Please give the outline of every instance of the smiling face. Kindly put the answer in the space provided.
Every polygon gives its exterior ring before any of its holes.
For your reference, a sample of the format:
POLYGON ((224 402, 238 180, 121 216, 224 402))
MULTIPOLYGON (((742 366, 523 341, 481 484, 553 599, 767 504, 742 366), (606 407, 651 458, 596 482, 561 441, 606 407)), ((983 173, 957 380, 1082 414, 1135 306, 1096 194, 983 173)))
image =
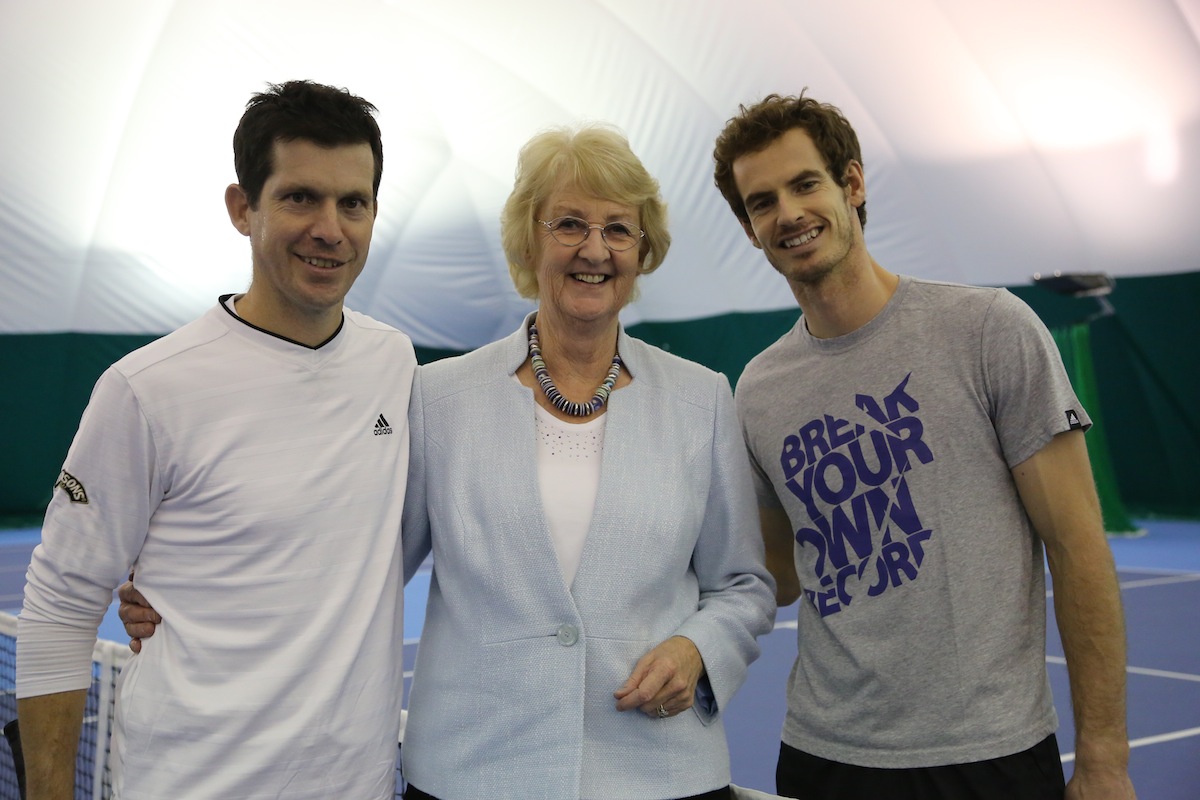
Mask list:
POLYGON ((743 227, 754 245, 763 250, 769 262, 793 284, 816 284, 837 271, 855 263, 869 263, 856 208, 865 201, 865 188, 861 166, 852 160, 847 168, 845 186, 839 186, 829 173, 823 159, 807 133, 802 128, 791 128, 762 150, 739 157, 732 165, 733 175, 749 217, 743 227))
MULTIPOLYGON (((630 300, 637 278, 642 248, 636 246, 624 251, 611 251, 604 242, 599 230, 593 228, 585 241, 575 246, 564 245, 555 240, 544 226, 534 222, 540 230, 537 240, 538 251, 534 255, 539 291, 539 327, 546 321, 565 323, 594 322, 615 324, 620 310, 630 300)), ((640 222, 637 209, 631 206, 594 197, 571 187, 563 187, 552 193, 538 209, 538 219, 547 221, 566 216, 576 217, 594 225, 623 222, 638 226, 640 222)))
POLYGON ((262 190, 257 208, 251 208, 245 193, 235 184, 227 189, 226 200, 232 224, 251 240, 253 275, 251 287, 238 304, 239 315, 259 327, 308 344, 319 343, 332 334, 340 323, 343 300, 365 265, 377 209, 373 198, 374 156, 368 143, 325 148, 304 139, 274 143, 273 169, 262 190))

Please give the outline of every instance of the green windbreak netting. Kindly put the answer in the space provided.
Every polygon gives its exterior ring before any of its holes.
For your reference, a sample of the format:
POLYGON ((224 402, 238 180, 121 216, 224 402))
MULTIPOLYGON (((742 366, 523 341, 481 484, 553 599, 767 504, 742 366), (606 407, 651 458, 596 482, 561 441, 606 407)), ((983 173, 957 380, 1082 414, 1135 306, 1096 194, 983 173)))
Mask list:
POLYGON ((1089 323, 1083 322, 1050 329, 1060 352, 1067 372, 1076 393, 1093 422, 1085 438, 1100 502, 1106 532, 1111 535, 1139 535, 1143 532, 1132 521, 1121 498, 1107 442, 1092 360, 1089 323))

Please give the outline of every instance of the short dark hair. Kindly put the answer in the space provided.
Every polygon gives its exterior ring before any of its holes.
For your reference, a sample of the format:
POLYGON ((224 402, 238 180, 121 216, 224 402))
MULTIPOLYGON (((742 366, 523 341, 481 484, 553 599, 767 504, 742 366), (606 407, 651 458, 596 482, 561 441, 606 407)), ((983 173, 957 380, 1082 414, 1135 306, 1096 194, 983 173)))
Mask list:
POLYGON ((234 163, 238 181, 252 208, 257 208, 263 187, 274 170, 273 155, 275 141, 308 140, 324 148, 365 143, 370 145, 374 158, 373 194, 376 199, 382 175, 383 155, 380 129, 374 117, 377 107, 344 89, 302 80, 295 80, 279 84, 270 84, 267 91, 253 94, 233 136, 234 163))
MULTIPOLYGON (((804 96, 803 90, 799 96, 781 96, 773 93, 752 106, 740 105, 738 114, 729 120, 716 141, 713 156, 715 164, 714 181, 739 220, 748 224, 749 216, 733 176, 733 162, 740 157, 763 150, 789 130, 800 127, 812 140, 833 180, 840 186, 846 186, 845 176, 850 160, 863 164, 858 138, 853 128, 838 108, 804 96)), ((865 202, 856 209, 862 226, 866 224, 865 202)))

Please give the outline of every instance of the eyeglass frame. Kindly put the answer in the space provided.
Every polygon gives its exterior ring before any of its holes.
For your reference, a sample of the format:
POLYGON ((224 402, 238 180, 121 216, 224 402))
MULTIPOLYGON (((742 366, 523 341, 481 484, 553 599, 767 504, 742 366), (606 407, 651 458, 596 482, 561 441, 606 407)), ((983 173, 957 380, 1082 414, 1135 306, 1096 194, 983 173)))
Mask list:
POLYGON ((536 221, 543 225, 555 242, 566 247, 580 247, 586 242, 592 229, 600 229, 602 242, 609 250, 615 252, 625 252, 639 245, 645 237, 645 231, 633 223, 616 221, 602 225, 592 224, 588 221, 573 215, 564 215, 548 221, 538 219, 536 221), (557 222, 567 219, 576 220, 586 226, 582 241, 574 244, 570 244, 563 242, 558 238, 552 225, 557 222), (637 231, 638 235, 628 247, 620 248, 615 247, 609 242, 605 230, 612 225, 623 225, 637 231))

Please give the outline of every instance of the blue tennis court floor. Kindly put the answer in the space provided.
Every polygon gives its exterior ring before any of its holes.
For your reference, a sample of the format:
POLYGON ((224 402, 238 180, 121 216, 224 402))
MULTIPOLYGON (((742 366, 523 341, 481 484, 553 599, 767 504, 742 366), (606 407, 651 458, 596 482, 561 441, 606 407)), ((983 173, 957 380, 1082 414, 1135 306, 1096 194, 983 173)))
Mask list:
MULTIPOLYGON (((1128 633, 1128 719, 1133 780, 1141 800, 1195 800, 1200 794, 1200 637, 1195 632, 1200 616, 1200 522, 1144 521, 1145 537, 1110 539, 1120 578, 1128 633)), ((775 630, 761 640, 763 654, 751 668, 745 685, 724 713, 735 784, 770 792, 784 709, 784 686, 796 650, 795 606, 780 610, 775 630)), ((38 536, 38 530, 0 531, 0 607, 14 614, 19 609, 25 568, 38 536)), ((1073 735, 1066 670, 1051 606, 1048 613, 1047 665, 1060 719, 1059 740, 1064 752, 1064 769, 1071 774, 1073 735)), ((404 662, 408 684, 419 638, 429 580, 428 570, 421 570, 406 590, 404 662)), ((123 633, 112 611, 101 628, 102 635, 120 642, 123 633)))

